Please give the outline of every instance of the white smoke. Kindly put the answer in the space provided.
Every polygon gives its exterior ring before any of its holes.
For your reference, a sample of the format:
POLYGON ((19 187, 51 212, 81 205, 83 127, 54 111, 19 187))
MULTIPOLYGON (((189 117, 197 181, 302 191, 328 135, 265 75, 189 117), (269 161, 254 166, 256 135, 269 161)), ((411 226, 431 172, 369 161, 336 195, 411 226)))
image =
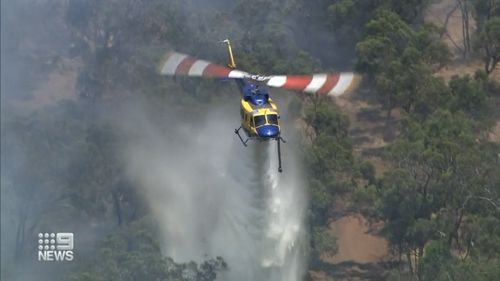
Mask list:
POLYGON ((276 145, 274 141, 267 143, 251 142, 246 149, 232 132, 238 121, 237 107, 229 111, 219 107, 196 122, 170 118, 164 121, 164 125, 155 125, 139 113, 133 116, 134 120, 123 120, 127 130, 134 131, 135 136, 126 146, 124 154, 129 176, 140 188, 151 207, 162 232, 163 253, 177 261, 201 261, 209 257, 222 256, 230 268, 219 276, 219 280, 260 280, 293 281, 302 279, 304 258, 302 248, 305 205, 304 189, 299 168, 292 149, 287 145, 282 145, 284 156, 284 172, 280 175, 277 170, 277 160, 276 145))

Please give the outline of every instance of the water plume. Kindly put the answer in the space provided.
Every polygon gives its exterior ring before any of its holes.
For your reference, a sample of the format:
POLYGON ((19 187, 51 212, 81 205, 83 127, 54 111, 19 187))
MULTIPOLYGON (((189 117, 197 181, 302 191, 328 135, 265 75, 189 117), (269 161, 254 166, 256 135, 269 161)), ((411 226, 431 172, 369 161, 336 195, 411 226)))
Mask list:
POLYGON ((128 142, 123 155, 127 164, 128 175, 140 187, 158 222, 162 235, 161 243, 165 255, 173 257, 177 261, 201 261, 209 257, 222 256, 230 269, 219 275, 219 280, 260 280, 293 281, 302 279, 304 258, 302 249, 304 240, 303 222, 306 202, 299 166, 290 145, 283 145, 285 173, 279 174, 277 170, 276 142, 252 143, 246 149, 230 131, 236 124, 237 112, 216 108, 198 123, 176 120, 176 126, 151 124, 146 117, 141 121, 135 116, 133 121, 124 123, 134 125, 128 129, 135 130, 135 138, 128 142))

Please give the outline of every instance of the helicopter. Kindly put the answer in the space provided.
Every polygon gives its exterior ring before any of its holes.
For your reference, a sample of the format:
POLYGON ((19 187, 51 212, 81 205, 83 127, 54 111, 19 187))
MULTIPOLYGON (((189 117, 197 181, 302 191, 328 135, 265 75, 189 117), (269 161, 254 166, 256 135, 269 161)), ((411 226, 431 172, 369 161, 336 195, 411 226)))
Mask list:
POLYGON ((352 90, 359 80, 359 76, 352 72, 314 74, 310 75, 265 75, 253 74, 236 69, 236 65, 230 40, 226 39, 220 42, 227 46, 228 58, 227 66, 218 65, 204 60, 196 59, 187 55, 175 52, 168 52, 163 58, 158 68, 160 75, 175 76, 183 76, 231 79, 235 81, 241 94, 240 107, 240 127, 233 130, 245 147, 250 140, 268 141, 273 140, 277 141, 278 161, 278 171, 282 173, 281 152, 281 142, 286 143, 281 134, 280 117, 277 104, 270 97, 267 87, 274 87, 320 95, 325 95, 336 97, 352 90), (245 132, 246 140, 240 135, 240 129, 245 132))

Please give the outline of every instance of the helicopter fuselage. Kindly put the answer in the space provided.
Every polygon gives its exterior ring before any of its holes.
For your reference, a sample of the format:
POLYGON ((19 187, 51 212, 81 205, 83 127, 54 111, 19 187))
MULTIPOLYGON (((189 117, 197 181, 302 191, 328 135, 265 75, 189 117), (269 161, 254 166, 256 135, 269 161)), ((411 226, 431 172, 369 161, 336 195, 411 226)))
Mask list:
POLYGON ((240 110, 241 126, 249 138, 255 138, 262 140, 276 139, 280 137, 279 111, 277 106, 273 100, 269 96, 267 89, 261 87, 257 84, 245 81, 244 79, 237 79, 236 81, 242 95, 240 102, 240 110))

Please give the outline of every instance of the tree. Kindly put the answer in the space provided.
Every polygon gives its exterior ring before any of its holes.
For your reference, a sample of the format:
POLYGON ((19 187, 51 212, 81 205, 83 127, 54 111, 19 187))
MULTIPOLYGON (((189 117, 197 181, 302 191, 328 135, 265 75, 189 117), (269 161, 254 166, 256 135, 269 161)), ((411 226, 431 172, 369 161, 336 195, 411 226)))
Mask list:
POLYGON ((477 29, 480 30, 485 22, 496 16, 500 16, 500 1, 498 0, 472 0, 472 3, 474 7, 475 14, 475 18, 477 22, 477 29))
POLYGON ((337 252, 338 248, 336 241, 336 238, 329 233, 329 229, 326 227, 314 227, 312 233, 312 238, 313 252, 314 256, 319 258, 323 254, 333 255, 337 252))
POLYGON ((324 99, 317 104, 312 106, 306 110, 305 120, 310 128, 309 140, 311 144, 306 146, 303 151, 305 164, 309 178, 309 186, 311 194, 311 223, 314 225, 324 225, 328 219, 328 214, 334 195, 346 192, 350 187, 350 172, 353 168, 354 162, 351 143, 348 134, 349 122, 346 116, 339 112, 337 108, 330 104, 324 99))
POLYGON ((470 29, 470 23, 469 23, 471 16, 470 17, 471 4, 469 0, 457 0, 458 4, 458 6, 460 9, 462 17, 462 35, 464 48, 463 49, 463 54, 464 58, 469 54, 471 50, 470 29))
POLYGON ((26 249, 30 244, 30 239, 47 222, 47 218, 55 209, 64 210, 62 217, 73 210, 64 204, 69 201, 65 179, 66 168, 71 158, 75 156, 77 148, 80 143, 85 126, 80 120, 81 112, 71 101, 35 112, 26 116, 17 112, 10 111, 4 116, 2 111, 2 194, 9 198, 2 210, 8 210, 9 217, 15 217, 11 222, 15 230, 15 235, 10 243, 15 245, 12 251, 18 261, 22 260, 27 254, 26 249))
POLYGON ((374 80, 377 91, 383 100, 387 108, 387 116, 390 117, 393 108, 400 106, 408 113, 412 112, 417 108, 421 109, 425 107, 424 103, 428 103, 425 98, 430 97, 432 93, 435 96, 442 96, 439 92, 443 90, 443 82, 432 76, 432 68, 439 68, 448 61, 449 53, 447 49, 439 40, 436 29, 430 25, 425 25, 415 31, 402 20, 397 14, 387 11, 381 11, 375 18, 366 25, 366 36, 363 41, 359 42, 355 48, 358 55, 358 70, 365 72, 374 80))
POLYGON ((351 37, 357 38, 362 35, 359 31, 364 27, 366 23, 376 17, 377 13, 384 10, 393 12, 393 13, 398 15, 401 19, 407 23, 417 23, 421 21, 423 17, 423 12, 430 2, 431 1, 425 0, 397 1, 393 0, 369 1, 357 0, 338 0, 328 6, 328 10, 332 16, 329 19, 334 29, 338 31, 344 31, 343 34, 346 38, 351 37))
MULTIPOLYGON (((375 189, 371 188, 361 191, 364 195, 358 197, 373 206, 373 210, 367 213, 373 217, 387 221, 383 231, 393 246, 400 255, 405 255, 412 273, 420 276, 425 267, 424 250, 429 241, 439 240, 446 244, 447 249, 454 249, 462 256, 468 257, 470 251, 471 237, 478 237, 473 230, 473 225, 480 222, 475 218, 476 214, 495 214, 495 203, 490 205, 483 202, 490 200, 496 202, 496 197, 490 194, 497 194, 497 184, 494 175, 498 173, 497 158, 489 156, 492 149, 498 152, 498 148, 489 148, 476 138, 474 122, 470 120, 461 112, 451 113, 445 110, 439 110, 426 117, 423 122, 411 115, 404 120, 401 135, 390 147, 388 157, 393 161, 393 168, 385 173, 375 189), (485 201, 484 197, 491 198, 485 201)), ((496 230, 489 232, 491 236, 496 230)))
POLYGON ((130 225, 126 232, 121 232, 109 236, 99 244, 98 258, 93 257, 85 257, 85 261, 79 261, 80 265, 80 269, 67 275, 65 280, 70 281, 99 281, 103 280, 116 281, 153 280, 200 281, 213 281, 217 278, 217 273, 227 269, 227 265, 221 257, 217 257, 213 259, 209 259, 198 265, 194 262, 184 263, 176 263, 172 258, 166 257, 162 257, 158 243, 153 237, 151 231, 151 226, 144 225, 144 221, 136 221, 135 225, 130 225))
POLYGON ((484 67, 487 74, 491 73, 495 68, 500 60, 500 17, 493 17, 485 22, 481 29, 479 33, 477 44, 477 48, 481 51, 483 57, 484 63, 484 67))
POLYGON ((349 122, 348 117, 344 115, 335 107, 324 100, 311 107, 306 112, 305 121, 312 131, 310 137, 313 144, 306 149, 306 159, 307 165, 311 170, 308 172, 317 179, 330 184, 342 178, 342 174, 351 168, 353 164, 352 148, 349 136, 348 137, 349 122))
POLYGON ((476 119, 483 120, 490 116, 491 112, 490 105, 491 96, 487 89, 487 85, 488 81, 483 79, 479 76, 472 78, 467 75, 462 77, 456 76, 452 77, 449 83, 450 95, 448 102, 448 107, 452 112, 461 111, 466 113, 470 116, 476 119))
POLYGON ((84 142, 77 148, 82 152, 70 161, 66 176, 64 177, 71 188, 67 192, 72 205, 79 209, 82 215, 92 218, 101 218, 101 220, 108 214, 114 214, 116 219, 116 225, 120 226, 124 223, 128 223, 133 218, 139 207, 137 195, 131 185, 123 174, 123 170, 117 149, 120 144, 116 129, 112 128, 108 125, 97 122, 89 124, 85 131, 84 142))
POLYGON ((330 217, 329 213, 332 206, 332 202, 335 197, 350 190, 353 184, 352 171, 355 165, 349 133, 349 120, 332 101, 324 97, 315 96, 308 100, 304 120, 308 126, 307 144, 302 152, 308 177, 308 186, 311 195, 310 214, 310 233, 311 261, 315 264, 320 258, 321 254, 326 253, 330 254, 336 251, 336 240, 328 231, 327 225, 330 217))

